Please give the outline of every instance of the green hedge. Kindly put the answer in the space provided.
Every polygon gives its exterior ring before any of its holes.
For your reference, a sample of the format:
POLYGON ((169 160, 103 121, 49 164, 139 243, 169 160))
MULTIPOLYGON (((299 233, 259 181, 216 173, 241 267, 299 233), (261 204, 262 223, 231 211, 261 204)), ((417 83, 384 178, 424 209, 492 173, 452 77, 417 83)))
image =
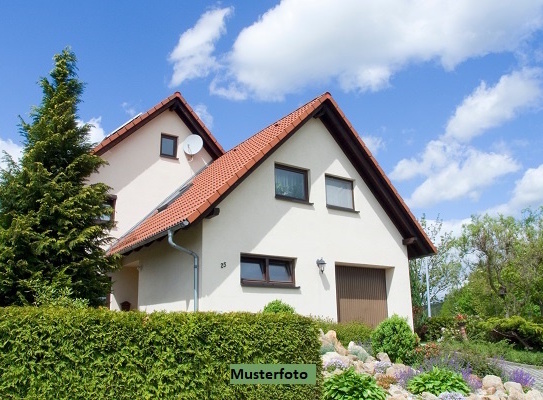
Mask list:
POLYGON ((225 314, 209 313, 126 313, 95 309, 23 308, 9 307, 0 310, 0 399, 244 399, 320 399, 322 387, 321 366, 319 354, 318 328, 312 320, 298 315, 234 313, 225 314), (235 363, 300 363, 317 365, 317 385, 229 385, 230 373, 229 365, 235 363))

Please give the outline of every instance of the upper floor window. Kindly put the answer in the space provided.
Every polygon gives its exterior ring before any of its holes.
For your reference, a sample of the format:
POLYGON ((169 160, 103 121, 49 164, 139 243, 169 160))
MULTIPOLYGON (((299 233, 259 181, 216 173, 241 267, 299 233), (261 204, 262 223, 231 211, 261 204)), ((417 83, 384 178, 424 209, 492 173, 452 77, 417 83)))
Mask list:
POLYGON ((242 285, 265 286, 294 287, 295 282, 294 275, 294 259, 247 255, 249 256, 241 256, 241 271, 240 276, 242 285))
POLYGON ((275 195, 279 198, 308 202, 308 174, 306 170, 280 165, 275 165, 275 195))
POLYGON ((354 210, 353 180, 351 180, 325 175, 326 195, 326 202, 328 207, 349 210, 354 210))
POLYGON ((161 134, 160 155, 162 156, 176 158, 177 156, 177 137, 165 134, 161 134))
POLYGON ((105 213, 98 218, 98 222, 101 223, 105 223, 103 224, 114 222, 115 209, 115 205, 117 197, 116 195, 109 195, 104 203, 104 207, 109 207, 110 211, 111 212, 105 213))

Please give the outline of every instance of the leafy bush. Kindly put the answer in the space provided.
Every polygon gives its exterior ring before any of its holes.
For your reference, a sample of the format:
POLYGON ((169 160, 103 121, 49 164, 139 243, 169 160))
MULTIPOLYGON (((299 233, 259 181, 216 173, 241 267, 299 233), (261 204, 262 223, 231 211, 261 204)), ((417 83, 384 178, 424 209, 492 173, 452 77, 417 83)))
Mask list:
POLYGON ((489 338, 493 341, 499 341, 505 339, 513 343, 518 347, 522 347, 528 350, 543 350, 543 325, 528 321, 519 316, 515 316, 508 318, 491 318, 486 321, 481 323, 481 327, 485 329, 489 338))
POLYGON ((409 381, 407 386, 408 390, 414 394, 420 394, 424 392, 428 392, 438 396, 442 393, 447 392, 453 392, 465 395, 469 394, 470 389, 460 374, 443 368, 434 367, 431 371, 425 372, 415 376, 409 381))
POLYGON ((406 320, 394 314, 393 316, 381 322, 372 333, 371 337, 372 347, 375 354, 382 352, 386 352, 392 361, 396 361, 401 360, 405 363, 411 363, 415 357, 415 349, 417 345, 417 337, 412 331, 406 320))
POLYGON ((452 317, 437 316, 426 319, 422 329, 423 335, 421 339, 425 341, 436 341, 442 337, 442 329, 454 329, 457 325, 457 321, 452 317))
POLYGON ((357 343, 363 343, 369 340, 371 335, 372 329, 367 325, 363 323, 354 321, 338 323, 330 320, 319 318, 314 319, 318 325, 323 330, 324 334, 330 330, 334 330, 339 341, 346 346, 347 346, 350 341, 357 343))
POLYGON ((312 320, 303 316, 286 314, 216 313, 126 313, 90 308, 82 309, 43 307, 0 308, 0 398, 5 399, 144 399, 258 399, 303 400, 320 398, 322 387, 322 364, 319 354, 318 329, 312 320), (317 385, 230 385, 230 364, 257 364, 261 363, 280 364, 317 364, 317 385))
POLYGON ((377 385, 376 381, 372 376, 359 374, 355 372, 351 367, 341 373, 333 376, 324 381, 324 400, 386 400, 386 393, 382 388, 377 385))
POLYGON ((262 312, 265 314, 274 313, 284 313, 293 314, 295 313, 295 309, 291 306, 278 299, 277 299, 270 302, 264 307, 262 312))

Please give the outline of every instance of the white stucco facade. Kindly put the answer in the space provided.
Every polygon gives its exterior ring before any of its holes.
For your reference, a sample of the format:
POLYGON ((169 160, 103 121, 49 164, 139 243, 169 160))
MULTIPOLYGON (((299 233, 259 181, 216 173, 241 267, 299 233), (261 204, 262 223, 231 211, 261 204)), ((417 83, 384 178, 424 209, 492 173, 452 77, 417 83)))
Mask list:
POLYGON ((192 157, 186 155, 182 148, 183 141, 192 133, 175 112, 165 111, 123 140, 120 144, 113 147, 100 156, 109 164, 101 167, 99 171, 89 177, 89 183, 102 182, 112 187, 110 194, 117 196, 115 204, 115 216, 116 226, 110 231, 111 237, 118 238, 140 221, 169 195, 212 160, 211 156, 203 149, 192 157), (177 137, 177 159, 169 158, 160 156, 161 133, 177 137))
MULTIPOLYGON (((259 166, 219 204, 221 214, 175 234, 176 242, 200 255, 199 309, 203 311, 259 311, 270 301, 279 298, 291 305, 301 314, 337 318, 335 265, 344 265, 386 269, 387 303, 388 315, 397 314, 407 317, 411 325, 411 304, 407 249, 402 243, 402 237, 388 216, 336 142, 319 120, 311 119, 259 166), (295 288, 248 287, 240 284, 240 254, 249 254, 291 258, 295 260, 295 288), (309 192, 309 205, 275 198, 274 169, 276 163, 308 170, 309 192), (325 174, 353 180, 355 212, 335 210, 326 207, 325 174), (322 275, 317 268, 316 260, 321 257, 328 263, 322 275)), ((165 239, 128 255, 124 260, 125 265, 140 265, 137 293, 139 310, 178 310, 189 311, 193 309, 193 257, 172 249, 165 239)))

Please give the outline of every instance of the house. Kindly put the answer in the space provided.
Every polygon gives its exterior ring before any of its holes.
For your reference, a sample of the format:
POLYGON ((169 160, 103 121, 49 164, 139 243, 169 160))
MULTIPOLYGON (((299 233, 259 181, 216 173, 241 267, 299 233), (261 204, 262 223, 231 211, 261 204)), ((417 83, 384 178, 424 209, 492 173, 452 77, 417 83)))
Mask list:
POLYGON ((412 324, 408 259, 433 255, 435 248, 330 94, 324 93, 225 153, 182 97, 177 93, 121 128, 95 147, 95 152, 110 162, 91 179, 111 185, 117 226, 112 233, 117 239, 108 251, 123 254, 121 270, 113 274, 111 309, 206 311, 259 311, 270 301, 278 298, 293 306, 301 314, 322 316, 341 321, 360 320, 374 326, 386 317, 395 313, 407 317, 412 324), (190 149, 190 144, 199 142, 201 137, 202 149, 190 149))

